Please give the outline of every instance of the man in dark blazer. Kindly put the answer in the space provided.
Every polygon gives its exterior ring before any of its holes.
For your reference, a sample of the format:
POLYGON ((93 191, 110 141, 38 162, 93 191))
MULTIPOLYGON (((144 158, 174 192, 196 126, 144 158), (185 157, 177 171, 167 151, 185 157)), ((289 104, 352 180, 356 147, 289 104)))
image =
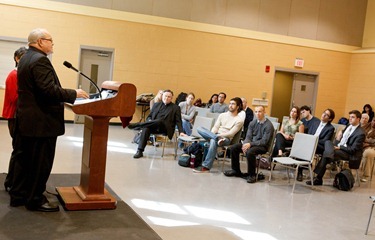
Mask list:
MULTIPOLYGON (((335 132, 335 128, 334 127, 331 123, 335 117, 335 112, 331 109, 327 109, 322 113, 320 121, 316 122, 316 121, 311 125, 309 126, 307 134, 319 136, 318 143, 316 150, 316 154, 323 154, 324 150, 324 146, 326 141, 331 141, 335 132)), ((302 181, 303 179, 303 168, 299 168, 298 170, 297 181, 302 181)))
POLYGON ((183 130, 182 126, 181 113, 180 107, 172 103, 173 96, 173 92, 170 90, 164 90, 162 97, 162 101, 155 103, 149 115, 144 123, 136 123, 128 125, 129 129, 138 129, 142 130, 140 140, 138 144, 138 149, 136 153, 132 158, 139 158, 143 157, 143 152, 146 146, 150 136, 150 134, 166 134, 171 140, 175 131, 175 126, 177 126, 180 136, 184 136, 183 130))
POLYGON ((254 113, 252 109, 248 107, 247 103, 247 99, 243 97, 241 98, 243 106, 243 110, 245 114, 245 119, 243 127, 243 131, 241 135, 241 136, 243 140, 246 136, 247 130, 249 125, 252 121, 254 117, 254 113))
MULTIPOLYGON (((351 168, 358 169, 362 158, 363 148, 363 143, 365 139, 365 132, 360 126, 361 113, 357 110, 349 111, 349 124, 344 131, 340 140, 335 141, 335 143, 329 140, 325 142, 323 155, 321 160, 313 171, 318 175, 314 178, 313 183, 315 185, 323 185, 323 177, 325 173, 327 164, 333 161, 340 160, 349 160, 349 167, 351 168)), ((309 185, 311 185, 311 181, 305 182, 309 185)))
POLYGON ((11 197, 10 205, 14 207, 25 205, 28 210, 49 212, 58 211, 58 206, 49 203, 47 199, 43 194, 46 188, 46 184, 52 168, 55 152, 57 136, 64 134, 64 102, 74 103, 76 98, 88 98, 88 94, 80 89, 75 90, 62 88, 56 73, 47 55, 53 53, 53 41, 49 32, 44 29, 34 29, 29 35, 28 39, 29 45, 29 49, 20 60, 18 68, 18 94, 19 96, 17 108, 16 128, 17 134, 15 147, 19 152, 15 158, 13 180, 9 193, 11 197))

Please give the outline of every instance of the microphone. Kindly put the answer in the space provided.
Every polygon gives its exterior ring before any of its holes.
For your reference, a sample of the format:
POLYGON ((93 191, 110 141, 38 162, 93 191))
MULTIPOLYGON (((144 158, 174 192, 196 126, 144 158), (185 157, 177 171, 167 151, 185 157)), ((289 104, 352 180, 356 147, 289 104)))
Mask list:
POLYGON ((77 72, 81 75, 87 79, 95 86, 98 91, 98 93, 100 97, 101 100, 102 98, 102 97, 100 89, 94 81, 90 78, 74 67, 72 65, 70 62, 64 61, 63 64, 65 66, 68 68, 69 68, 77 72))

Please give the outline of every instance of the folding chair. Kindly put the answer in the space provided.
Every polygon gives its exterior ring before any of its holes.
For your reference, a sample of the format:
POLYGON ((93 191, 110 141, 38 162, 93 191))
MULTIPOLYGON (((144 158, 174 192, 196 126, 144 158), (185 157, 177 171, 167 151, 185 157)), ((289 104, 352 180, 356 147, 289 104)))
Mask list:
POLYGON ((258 179, 258 177, 260 170, 260 166, 261 162, 260 158, 265 157, 269 159, 272 154, 272 152, 274 145, 279 123, 277 123, 276 127, 274 124, 274 131, 272 136, 271 137, 270 144, 268 149, 266 153, 262 154, 258 154, 257 157, 258 162, 256 171, 257 177, 256 179, 258 179))
POLYGON ((311 181, 313 183, 312 163, 316 149, 318 141, 318 136, 315 136, 302 133, 296 133, 295 137, 289 157, 277 157, 273 158, 271 165, 271 170, 269 178, 269 181, 271 181, 273 166, 277 165, 281 165, 287 169, 288 183, 290 183, 289 168, 295 171, 294 177, 294 181, 292 193, 294 192, 297 175, 299 167, 308 167, 310 175, 311 181))
POLYGON ((224 171, 225 159, 227 155, 227 151, 230 146, 236 144, 240 142, 242 130, 241 128, 234 136, 231 141, 229 145, 225 146, 224 147, 224 153, 222 158, 219 158, 217 155, 218 163, 219 165, 219 159, 222 160, 222 172, 224 171))
POLYGON ((370 196, 370 198, 372 201, 372 205, 371 207, 370 214, 367 226, 365 233, 365 235, 367 235, 369 226, 371 219, 374 206, 375 202, 375 196, 370 196))

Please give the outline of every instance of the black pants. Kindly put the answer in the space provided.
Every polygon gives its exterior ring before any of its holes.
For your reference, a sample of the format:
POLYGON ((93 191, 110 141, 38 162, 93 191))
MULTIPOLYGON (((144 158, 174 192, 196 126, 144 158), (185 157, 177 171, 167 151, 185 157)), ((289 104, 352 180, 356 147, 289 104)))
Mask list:
POLYGON ((334 144, 330 141, 329 140, 325 142, 324 150, 322 158, 317 165, 314 170, 315 171, 313 172, 317 174, 316 178, 322 179, 325 173, 326 169, 326 165, 334 161, 342 159, 349 159, 349 154, 346 152, 342 150, 335 150, 334 148, 334 144))
POLYGON ((5 189, 6 188, 11 187, 12 185, 13 172, 15 157, 17 154, 17 149, 15 148, 16 134, 15 122, 15 118, 10 118, 12 119, 8 119, 8 127, 10 135, 12 138, 12 148, 13 148, 10 159, 8 169, 8 173, 4 182, 5 189))
MULTIPOLYGON (((247 171, 249 175, 255 175, 256 171, 256 157, 258 154, 262 154, 267 152, 267 148, 266 147, 258 146, 252 146, 247 150, 246 154, 247 162, 247 171)), ((235 144, 230 147, 231 153, 231 163, 232 169, 239 173, 241 172, 240 167, 239 160, 239 156, 241 152, 242 154, 242 143, 237 143, 239 144, 235 144)))
POLYGON ((277 133, 276 138, 276 140, 272 155, 272 157, 276 157, 278 155, 278 151, 281 150, 283 151, 281 152, 285 152, 285 148, 287 147, 291 147, 293 142, 293 140, 286 140, 282 134, 281 133, 277 133))
POLYGON ((46 189, 46 185, 52 169, 55 153, 56 143, 57 137, 33 137, 17 136, 16 141, 16 149, 18 149, 17 154, 15 157, 13 172, 12 187, 10 191, 11 201, 24 201, 29 208, 34 208, 43 204, 48 201, 43 194, 46 189))
POLYGON ((138 150, 143 152, 145 148, 150 137, 150 134, 166 134, 166 128, 164 123, 163 120, 154 120, 150 121, 136 124, 138 125, 135 127, 142 130, 142 131, 140 139, 138 146, 138 150))

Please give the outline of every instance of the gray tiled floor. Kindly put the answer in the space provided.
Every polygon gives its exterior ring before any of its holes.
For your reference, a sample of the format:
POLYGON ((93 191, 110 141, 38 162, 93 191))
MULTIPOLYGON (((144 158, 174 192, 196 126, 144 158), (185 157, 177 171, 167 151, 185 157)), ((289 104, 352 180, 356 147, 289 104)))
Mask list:
MULTIPOLYGON (((297 184, 295 194, 291 194, 292 185, 287 185, 284 171, 276 171, 276 178, 270 183, 266 181, 248 185, 243 179, 225 177, 218 168, 217 164, 213 165, 215 172, 207 174, 195 174, 191 169, 180 167, 172 156, 174 150, 170 147, 166 149, 166 155, 162 160, 160 148, 147 147, 144 158, 135 160, 132 156, 137 146, 131 143, 133 132, 118 126, 110 126, 107 161, 106 181, 117 194, 126 202, 165 240, 212 239, 258 239, 262 240, 327 239, 375 239, 375 220, 370 226, 369 235, 364 236, 371 203, 368 196, 375 195, 374 186, 369 182, 355 188, 350 192, 342 192, 332 187, 332 179, 326 178, 323 186, 310 188, 302 184, 297 184)), ((83 125, 66 124, 66 135, 58 137, 58 143, 53 173, 80 173, 83 125)), ((6 173, 11 147, 6 121, 0 121, 1 138, 0 143, 1 155, 0 171, 6 173)), ((266 171, 266 177, 270 174, 266 171)), ((245 162, 242 167, 246 168, 245 162)))

